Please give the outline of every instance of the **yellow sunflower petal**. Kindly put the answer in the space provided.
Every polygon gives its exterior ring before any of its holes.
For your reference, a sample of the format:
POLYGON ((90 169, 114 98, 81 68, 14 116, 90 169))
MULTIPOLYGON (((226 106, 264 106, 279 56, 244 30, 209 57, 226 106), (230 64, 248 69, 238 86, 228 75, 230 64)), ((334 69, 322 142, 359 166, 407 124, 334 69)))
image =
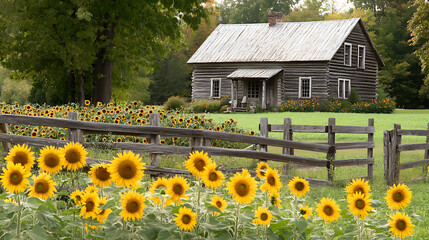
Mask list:
POLYGON ((404 238, 412 234, 414 230, 414 226, 411 221, 411 218, 406 214, 402 214, 404 213, 397 212, 397 213, 390 216, 389 224, 390 228, 389 231, 393 232, 396 238, 397 237, 404 238))
POLYGON ((174 220, 179 228, 185 231, 193 231, 194 228, 197 223, 196 218, 197 220, 197 214, 193 212, 192 213, 192 209, 185 207, 180 207, 179 209, 179 213, 175 215, 177 215, 177 216, 174 220))

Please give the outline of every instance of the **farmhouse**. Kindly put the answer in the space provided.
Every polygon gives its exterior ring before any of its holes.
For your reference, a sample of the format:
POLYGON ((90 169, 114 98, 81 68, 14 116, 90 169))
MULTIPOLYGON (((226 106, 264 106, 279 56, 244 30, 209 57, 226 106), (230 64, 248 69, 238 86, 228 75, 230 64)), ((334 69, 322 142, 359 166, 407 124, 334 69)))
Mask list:
POLYGON ((238 108, 246 105, 277 106, 287 99, 308 99, 312 98, 327 99, 347 99, 352 88, 356 89, 362 100, 369 100, 377 97, 378 69, 384 65, 361 19, 355 19, 309 22, 281 22, 282 14, 277 12, 271 12, 268 16, 268 23, 254 24, 221 24, 216 28, 188 61, 194 68, 192 78, 192 101, 216 99, 228 96, 232 99, 233 108, 238 108))

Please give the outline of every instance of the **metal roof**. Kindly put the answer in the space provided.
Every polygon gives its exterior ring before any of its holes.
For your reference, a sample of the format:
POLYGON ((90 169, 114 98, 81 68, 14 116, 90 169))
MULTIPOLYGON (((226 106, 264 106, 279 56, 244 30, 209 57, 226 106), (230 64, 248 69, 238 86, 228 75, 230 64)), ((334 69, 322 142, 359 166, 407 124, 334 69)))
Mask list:
POLYGON ((331 59, 353 29, 360 20, 358 17, 353 19, 309 22, 278 22, 274 27, 269 27, 268 23, 254 24, 221 24, 217 27, 188 61, 188 63, 208 63, 231 62, 277 62, 300 61, 327 61, 331 59))
POLYGON ((281 71, 283 70, 281 69, 237 69, 232 73, 227 76, 229 78, 235 78, 233 79, 240 78, 251 78, 264 79, 268 79, 272 77, 281 71))

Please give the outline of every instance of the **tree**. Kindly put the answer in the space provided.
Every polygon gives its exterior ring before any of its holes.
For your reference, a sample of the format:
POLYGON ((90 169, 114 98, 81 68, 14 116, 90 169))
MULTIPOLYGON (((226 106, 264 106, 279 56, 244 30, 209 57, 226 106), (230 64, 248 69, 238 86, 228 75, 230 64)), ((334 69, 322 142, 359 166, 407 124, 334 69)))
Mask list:
POLYGON ((80 0, 53 1, 45 0, 36 1, 28 0, 17 1, 0 0, 0 58, 4 67, 10 69, 34 80, 32 93, 33 99, 44 100, 51 103, 73 102, 79 99, 81 103, 88 97, 92 97, 93 102, 99 101, 105 103, 110 102, 111 87, 129 84, 136 71, 143 66, 151 66, 170 52, 171 46, 180 44, 183 22, 195 29, 207 15, 207 10, 203 7, 203 0, 161 0, 143 1, 123 0, 119 1, 111 0, 94 0, 90 1, 80 0))
POLYGON ((326 1, 327 0, 305 0, 302 4, 297 7, 289 14, 285 17, 284 18, 285 21, 290 22, 294 22, 315 21, 320 21, 324 19, 323 14, 325 10, 323 6, 326 1))
POLYGON ((269 11, 273 11, 282 12, 285 16, 291 11, 291 7, 299 1, 293 0, 231 0, 224 0, 222 4, 218 7, 220 14, 220 23, 226 24, 229 23, 239 24, 240 23, 262 23, 267 22, 267 14, 269 11))

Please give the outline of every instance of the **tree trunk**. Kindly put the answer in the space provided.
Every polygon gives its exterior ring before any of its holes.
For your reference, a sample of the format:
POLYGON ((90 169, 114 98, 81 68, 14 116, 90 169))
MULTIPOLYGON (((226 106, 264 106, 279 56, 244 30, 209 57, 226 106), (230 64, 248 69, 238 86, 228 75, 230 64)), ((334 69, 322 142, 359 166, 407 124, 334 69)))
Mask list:
POLYGON ((86 106, 84 105, 85 103, 85 82, 84 73, 80 73, 79 82, 80 94, 80 106, 86 106))
POLYGON ((114 30, 115 24, 111 23, 109 24, 103 24, 103 30, 98 33, 97 41, 107 41, 109 44, 101 44, 104 46, 99 49, 97 55, 97 59, 94 65, 94 82, 93 101, 94 103, 99 102, 106 104, 110 102, 111 92, 113 61, 112 61, 106 57, 108 50, 113 48, 114 30))
POLYGON ((73 70, 72 72, 69 72, 68 77, 68 89, 69 87, 68 96, 68 102, 73 103, 71 102, 75 102, 76 98, 75 97, 76 92, 75 89, 75 78, 73 70))

